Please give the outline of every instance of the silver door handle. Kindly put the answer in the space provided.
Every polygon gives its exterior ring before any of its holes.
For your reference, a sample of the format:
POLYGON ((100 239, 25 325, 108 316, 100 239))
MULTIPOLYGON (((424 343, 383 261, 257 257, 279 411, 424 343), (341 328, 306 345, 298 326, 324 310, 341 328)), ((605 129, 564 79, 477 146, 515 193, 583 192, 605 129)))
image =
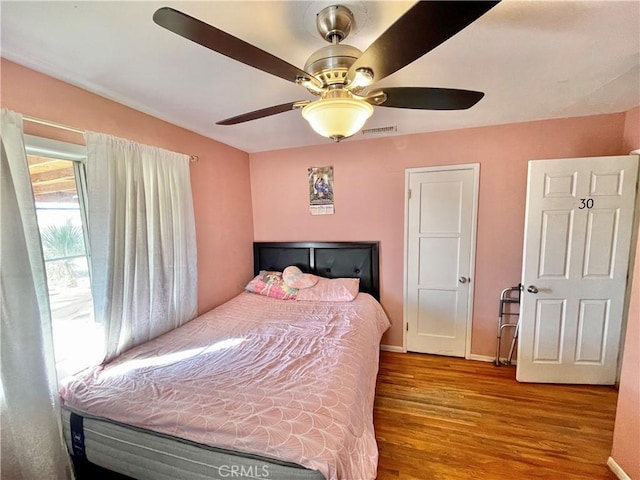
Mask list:
POLYGON ((460 276, 462 277, 459 277, 458 281, 463 284, 471 281, 472 280, 468 277, 460 276))
POLYGON ((527 292, 535 294, 537 294, 539 291, 537 287, 533 285, 529 285, 527 289, 527 292))

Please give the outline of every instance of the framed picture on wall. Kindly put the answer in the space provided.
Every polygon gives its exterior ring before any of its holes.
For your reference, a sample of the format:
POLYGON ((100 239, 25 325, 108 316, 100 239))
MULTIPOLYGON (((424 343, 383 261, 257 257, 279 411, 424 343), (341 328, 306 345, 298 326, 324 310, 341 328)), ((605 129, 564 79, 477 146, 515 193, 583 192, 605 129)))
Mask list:
POLYGON ((321 215, 334 214, 334 191, 333 166, 326 166, 324 167, 310 167, 308 170, 309 194, 310 204, 310 213, 313 215, 321 215))

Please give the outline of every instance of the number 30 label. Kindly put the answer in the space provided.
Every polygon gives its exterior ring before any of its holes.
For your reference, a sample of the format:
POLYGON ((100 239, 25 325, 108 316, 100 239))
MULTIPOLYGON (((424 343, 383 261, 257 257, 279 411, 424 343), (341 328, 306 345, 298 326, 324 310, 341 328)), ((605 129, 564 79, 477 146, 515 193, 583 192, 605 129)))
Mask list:
POLYGON ((594 200, 591 198, 581 198, 580 201, 579 209, 589 209, 593 208, 594 204, 594 200))

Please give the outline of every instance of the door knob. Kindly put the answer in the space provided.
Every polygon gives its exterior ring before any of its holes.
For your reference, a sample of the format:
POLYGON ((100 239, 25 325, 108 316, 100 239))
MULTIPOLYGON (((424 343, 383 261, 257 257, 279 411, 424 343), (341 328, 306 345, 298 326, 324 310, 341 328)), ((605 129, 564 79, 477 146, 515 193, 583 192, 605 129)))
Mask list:
POLYGON ((459 282, 463 284, 469 282, 470 282, 471 279, 467 277, 462 276, 460 277, 459 278, 459 282))
POLYGON ((531 286, 528 286, 527 291, 530 293, 537 294, 539 291, 537 287, 533 285, 529 285, 531 286))

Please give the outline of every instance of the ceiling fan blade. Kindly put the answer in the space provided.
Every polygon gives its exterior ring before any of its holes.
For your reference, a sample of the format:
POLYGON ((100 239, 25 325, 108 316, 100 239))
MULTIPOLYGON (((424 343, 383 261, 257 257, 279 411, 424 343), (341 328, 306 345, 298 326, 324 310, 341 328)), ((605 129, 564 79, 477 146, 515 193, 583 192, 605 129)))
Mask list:
POLYGON ((470 108, 483 98, 484 93, 476 91, 442 88, 416 87, 397 87, 395 88, 383 88, 382 90, 386 96, 386 100, 381 103, 373 103, 379 106, 401 108, 431 110, 462 110, 470 108))
POLYGON ((218 125, 233 125, 277 114, 286 112, 294 109, 294 106, 298 106, 305 102, 301 101, 296 101, 266 108, 235 116, 215 123, 218 125))
POLYGON ((422 1, 417 3, 384 32, 360 57, 349 69, 347 76, 349 82, 354 80, 357 70, 361 68, 367 68, 373 71, 373 80, 378 81, 411 63, 447 40, 476 20, 500 1, 455 1, 445 0, 443 1, 422 1))
POLYGON ((169 7, 159 8, 152 17, 155 23, 185 38, 228 57, 250 66, 295 83, 297 77, 312 78, 309 74, 273 55, 204 22, 169 7))

